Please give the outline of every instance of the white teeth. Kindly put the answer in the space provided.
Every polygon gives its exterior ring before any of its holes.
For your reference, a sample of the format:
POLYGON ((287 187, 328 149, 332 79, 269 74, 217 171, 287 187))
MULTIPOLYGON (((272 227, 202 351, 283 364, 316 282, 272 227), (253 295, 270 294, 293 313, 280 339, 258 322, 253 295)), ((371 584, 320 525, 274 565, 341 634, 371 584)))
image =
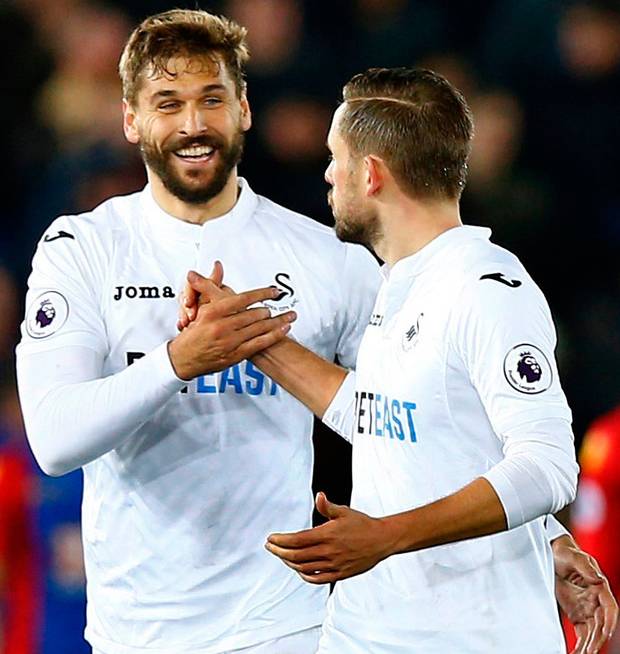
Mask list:
POLYGON ((212 147, 204 146, 197 146, 193 147, 190 147, 176 151, 178 152, 175 153, 181 156, 186 156, 197 157, 210 155, 214 150, 212 147))

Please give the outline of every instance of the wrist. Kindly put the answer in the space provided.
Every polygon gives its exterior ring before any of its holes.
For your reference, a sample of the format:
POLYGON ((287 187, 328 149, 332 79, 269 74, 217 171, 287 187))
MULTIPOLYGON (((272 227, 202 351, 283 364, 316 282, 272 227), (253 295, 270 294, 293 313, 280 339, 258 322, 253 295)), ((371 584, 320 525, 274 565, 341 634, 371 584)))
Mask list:
POLYGON ((552 540, 550 544, 554 553, 557 550, 565 547, 576 548, 576 544, 574 540, 571 535, 567 534, 562 534, 552 540))
POLYGON ((184 364, 184 358, 179 351, 177 338, 167 341, 167 349, 169 360, 175 375, 182 381, 190 381, 193 377, 188 366, 184 364))
POLYGON ((383 559, 407 550, 402 543, 403 537, 402 530, 397 515, 387 516, 377 519, 377 529, 382 547, 383 559))

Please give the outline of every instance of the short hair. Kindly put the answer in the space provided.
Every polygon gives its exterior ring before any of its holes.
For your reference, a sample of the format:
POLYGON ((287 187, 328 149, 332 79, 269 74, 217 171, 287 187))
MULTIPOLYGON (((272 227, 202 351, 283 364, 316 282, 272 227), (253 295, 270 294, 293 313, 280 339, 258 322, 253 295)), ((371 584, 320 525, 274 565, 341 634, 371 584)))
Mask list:
POLYGON ((119 65, 119 73, 121 78, 124 98, 133 103, 139 91, 144 74, 174 76, 167 66, 172 57, 213 57, 220 55, 235 85, 237 93, 240 97, 245 89, 245 76, 244 67, 250 57, 246 41, 247 30, 230 19, 200 10, 173 9, 146 18, 131 34, 124 48, 119 65))
POLYGON ((473 134, 473 122, 471 112, 462 94, 440 75, 428 70, 404 68, 373 68, 352 78, 343 88, 344 109, 339 124, 339 131, 353 156, 378 155, 385 161, 402 190, 413 197, 423 199, 459 199, 465 185, 468 158, 473 134))

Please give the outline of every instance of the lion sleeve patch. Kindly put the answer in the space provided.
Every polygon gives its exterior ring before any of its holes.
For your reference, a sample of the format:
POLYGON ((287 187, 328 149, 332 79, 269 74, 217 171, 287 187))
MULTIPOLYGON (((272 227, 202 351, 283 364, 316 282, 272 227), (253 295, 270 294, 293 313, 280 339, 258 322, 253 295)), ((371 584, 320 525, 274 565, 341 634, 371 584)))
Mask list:
POLYGON ((56 291, 46 291, 38 296, 30 305, 27 311, 26 316, 25 325, 27 333, 33 338, 38 339, 49 337, 60 330, 67 320, 69 313, 69 306, 65 297, 60 293, 56 291))
POLYGON ((536 346, 524 343, 513 347, 506 355, 504 361, 504 375, 510 386, 521 393, 530 394, 536 394, 544 392, 551 386, 553 379, 553 369, 546 355, 536 346))

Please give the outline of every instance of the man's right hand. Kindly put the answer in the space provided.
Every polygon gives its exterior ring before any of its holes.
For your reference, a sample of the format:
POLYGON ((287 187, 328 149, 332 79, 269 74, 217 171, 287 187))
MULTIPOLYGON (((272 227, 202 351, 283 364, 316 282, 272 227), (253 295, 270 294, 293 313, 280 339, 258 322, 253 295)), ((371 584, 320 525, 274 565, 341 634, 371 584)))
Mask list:
POLYGON ((222 370, 250 357, 282 339, 289 332, 291 324, 296 318, 295 312, 290 312, 271 318, 269 309, 262 307, 247 309, 253 304, 275 298, 279 291, 272 287, 261 288, 232 295, 222 290, 218 294, 215 282, 213 288, 218 297, 205 304, 200 305, 196 310, 195 317, 167 346, 172 365, 178 377, 188 381, 198 376, 222 370))

